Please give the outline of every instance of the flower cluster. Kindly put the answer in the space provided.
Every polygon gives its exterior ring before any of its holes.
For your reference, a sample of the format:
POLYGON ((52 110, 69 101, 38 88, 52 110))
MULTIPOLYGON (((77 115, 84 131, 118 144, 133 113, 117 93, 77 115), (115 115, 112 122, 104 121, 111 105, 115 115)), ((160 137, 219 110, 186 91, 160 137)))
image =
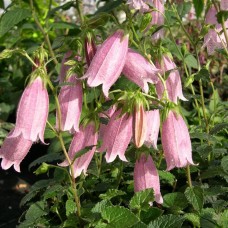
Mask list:
MULTIPOLYGON (((63 61, 59 79, 61 83, 66 81, 68 85, 62 85, 58 96, 59 103, 56 114, 56 132, 67 131, 74 135, 68 153, 69 158, 58 165, 63 166, 73 165, 74 178, 78 177, 83 171, 84 175, 95 152, 106 152, 105 159, 109 163, 115 160, 117 156, 123 161, 128 162, 125 153, 132 139, 136 150, 144 145, 156 149, 160 126, 160 122, 163 122, 161 126, 162 130, 161 137, 163 148, 168 170, 177 167, 184 167, 189 164, 194 164, 192 160, 190 138, 187 127, 181 116, 170 109, 165 118, 161 118, 159 109, 150 110, 145 97, 150 91, 149 83, 154 84, 157 91, 157 102, 177 104, 178 99, 186 100, 183 95, 180 75, 172 58, 165 55, 154 65, 152 61, 134 50, 128 47, 128 36, 122 30, 118 30, 110 36, 97 49, 93 42, 85 41, 86 57, 88 68, 84 76, 80 78, 75 74, 67 75, 67 68, 64 64, 73 52, 66 53, 63 61), (95 87, 102 85, 103 94, 109 100, 109 90, 122 74, 128 79, 140 87, 144 93, 138 90, 130 96, 126 95, 120 97, 115 106, 111 107, 106 113, 109 118, 107 125, 100 124, 100 129, 94 119, 80 123, 83 100, 83 93, 82 80, 86 78, 88 87, 95 87), (77 158, 77 153, 88 147, 88 152, 77 158), (159 74, 169 74, 166 82, 159 74), (96 147, 99 138, 102 143, 100 148, 96 147)), ((0 153, 2 160, 1 167, 7 169, 14 164, 15 171, 20 171, 19 165, 28 152, 32 144, 39 139, 44 143, 44 133, 48 115, 49 100, 44 81, 39 75, 28 85, 22 95, 17 112, 17 118, 15 127, 10 133, 3 144, 0 153)), ((158 203, 162 203, 162 197, 160 191, 159 176, 151 156, 145 151, 138 154, 134 171, 135 191, 140 191, 147 188, 154 188, 155 198, 158 203)))

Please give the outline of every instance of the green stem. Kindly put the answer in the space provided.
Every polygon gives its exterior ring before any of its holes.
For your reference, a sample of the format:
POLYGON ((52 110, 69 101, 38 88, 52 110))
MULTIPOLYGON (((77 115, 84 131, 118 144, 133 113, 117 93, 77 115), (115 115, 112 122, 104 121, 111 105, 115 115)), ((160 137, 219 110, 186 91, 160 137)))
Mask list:
POLYGON ((71 175, 70 174, 71 180, 71 184, 73 191, 74 199, 76 204, 77 210, 77 214, 80 219, 81 213, 80 198, 78 197, 76 184, 74 176, 74 170, 72 162, 69 156, 65 147, 61 131, 61 111, 59 102, 58 98, 57 93, 50 80, 47 77, 47 80, 48 84, 54 95, 56 106, 57 111, 58 131, 55 130, 64 154, 66 158, 66 159, 69 164, 71 175))
POLYGON ((82 11, 83 5, 81 0, 76 0, 76 7, 81 23, 81 25, 83 25, 85 21, 84 18, 83 13, 82 15, 82 11))
POLYGON ((27 53, 23 55, 33 64, 33 66, 37 68, 38 66, 31 58, 27 53))
POLYGON ((186 169, 187 179, 189 187, 192 187, 191 172, 190 171, 190 165, 187 165, 186 169))
POLYGON ((206 126, 206 132, 209 133, 209 129, 208 120, 206 114, 206 110, 204 96, 203 88, 202 84, 202 80, 200 78, 199 82, 200 90, 201 102, 203 114, 204 119, 206 126))
POLYGON ((53 50, 51 46, 51 44, 48 33, 46 33, 39 21, 37 17, 36 18, 35 8, 34 10, 33 0, 30 0, 30 6, 32 13, 34 19, 37 26, 43 35, 45 40, 45 42, 48 47, 48 49, 52 58, 53 58, 55 64, 56 64, 57 66, 58 62, 56 58, 53 50))

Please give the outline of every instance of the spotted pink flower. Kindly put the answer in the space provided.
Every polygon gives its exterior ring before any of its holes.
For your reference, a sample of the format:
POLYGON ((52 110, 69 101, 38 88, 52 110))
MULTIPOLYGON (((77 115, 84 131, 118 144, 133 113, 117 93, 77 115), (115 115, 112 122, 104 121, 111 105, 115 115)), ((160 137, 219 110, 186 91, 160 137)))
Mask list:
POLYGON ((41 78, 37 77, 33 82, 26 87, 24 91, 20 100, 17 112, 16 123, 14 130, 10 136, 11 138, 20 136, 22 134, 22 138, 36 142, 39 138, 44 144, 44 133, 48 115, 49 103, 49 99, 47 91, 41 78))
MULTIPOLYGON (((77 80, 75 75, 72 75, 68 80, 69 83, 71 83, 70 85, 62 86, 58 97, 60 106, 61 114, 61 130, 64 131, 68 131, 72 132, 79 131, 79 125, 80 117, 82 109, 82 103, 83 95, 82 86, 81 82, 77 80)), ((57 121, 56 119, 57 129, 58 127, 58 114, 57 116, 57 121)))
POLYGON ((117 154, 122 161, 127 161, 126 157, 125 156, 125 152, 132 137, 132 116, 128 116, 127 114, 120 116, 122 110, 118 110, 112 115, 110 120, 107 126, 106 127, 106 134, 103 134, 102 143, 102 145, 99 149, 100 152, 107 151, 105 156, 106 160, 108 163, 114 161, 117 156, 117 154))
POLYGON ((4 141, 2 146, 0 150, 0 158, 2 158, 1 166, 4 170, 8 169, 13 165, 15 170, 18 172, 20 172, 20 164, 25 157, 29 151, 31 147, 33 142, 30 140, 24 139, 21 133, 19 136, 11 138, 12 137, 8 137, 11 136, 14 130, 14 128, 9 134, 4 141))
POLYGON ((159 176, 156 168, 151 156, 149 155, 147 158, 145 154, 142 154, 139 160, 137 160, 135 165, 134 172, 134 188, 135 192, 138 192, 146 189, 150 189, 150 188, 154 190, 155 200, 157 203, 161 204, 163 203, 163 199, 161 195, 160 188, 159 176))
POLYGON ((192 158, 192 150, 190 138, 188 130, 186 125, 182 117, 172 111, 170 111, 167 118, 164 122, 162 126, 162 132, 161 136, 162 144, 166 161, 167 165, 167 170, 171 170, 175 167, 181 168, 179 167, 184 167, 190 164, 194 165, 192 158))
POLYGON ((127 53, 128 47, 128 36, 124 36, 124 31, 118 30, 112 35, 106 39, 96 52, 95 56, 94 56, 90 65, 86 73, 82 78, 83 79, 88 78, 87 82, 88 86, 93 87, 98 86, 102 84, 103 93, 108 98, 108 92, 111 87, 116 81, 120 75, 124 65, 127 53))
MULTIPOLYGON (((161 69, 163 72, 164 74, 166 71, 170 71, 169 75, 166 81, 166 85, 168 94, 168 97, 172 102, 177 103, 177 100, 178 98, 185 101, 187 100, 183 95, 181 81, 180 75, 177 69, 175 69, 176 67, 175 63, 167 56, 163 56, 161 63, 162 64, 157 64, 157 67, 161 69)), ((164 92, 164 87, 160 79, 156 85, 156 87, 157 93, 159 98, 161 98, 164 92)))
MULTIPOLYGON (((92 148, 88 152, 77 158, 76 159, 73 164, 74 174, 74 178, 80 176, 82 172, 86 174, 89 165, 92 159, 96 149, 96 146, 98 138, 98 134, 95 130, 95 124, 91 122, 85 128, 81 126, 79 132, 76 132, 70 145, 69 151, 68 154, 71 160, 73 160, 77 153, 86 148, 87 147, 92 146, 92 148)), ((58 165, 63 166, 68 166, 69 164, 67 160, 58 165)))
POLYGON ((125 63, 122 73, 130 80, 137 84, 139 86, 148 94, 149 90, 148 82, 153 83, 151 84, 157 83, 158 79, 156 73, 160 72, 159 71, 156 67, 149 63, 149 61, 140 54, 132 49, 128 49, 127 57, 125 63))

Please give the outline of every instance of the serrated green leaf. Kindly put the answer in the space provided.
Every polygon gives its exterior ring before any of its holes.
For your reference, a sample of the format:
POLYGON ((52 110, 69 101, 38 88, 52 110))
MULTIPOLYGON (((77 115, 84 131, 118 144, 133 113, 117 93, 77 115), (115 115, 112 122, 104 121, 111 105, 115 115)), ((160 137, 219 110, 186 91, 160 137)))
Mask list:
POLYGON ((111 206, 112 206, 112 203, 108 200, 103 200, 99 202, 92 208, 91 212, 96 213, 101 213, 106 207, 111 206))
POLYGON ((204 8, 204 1, 202 0, 193 0, 193 3, 195 10, 197 18, 199 18, 204 8))
POLYGON ((115 1, 111 1, 107 3, 103 6, 98 9, 96 13, 96 14, 102 12, 109 12, 113 10, 120 5, 123 1, 121 0, 117 0, 115 1))
POLYGON ((163 206, 169 208, 171 210, 178 211, 182 210, 187 207, 188 203, 188 202, 184 194, 180 192, 176 192, 172 193, 169 193, 165 195, 164 194, 163 201, 164 201, 163 206))
POLYGON ((23 9, 17 8, 17 9, 9 11, 4 14, 1 19, 0 26, 0 36, 2 36, 6 33, 12 28, 20 22, 26 18, 31 17, 31 12, 29 10, 25 9, 23 9))
POLYGON ((37 195, 39 192, 40 191, 31 191, 25 195, 22 199, 20 203, 20 207, 24 206, 24 205, 37 195))
POLYGON ((74 214, 76 211, 76 204, 74 200, 70 199, 69 198, 66 202, 66 207, 65 205, 66 210, 66 214, 67 218, 70 214, 74 214))
POLYGON ((42 216, 47 214, 47 212, 45 210, 45 203, 42 201, 38 201, 40 202, 37 202, 31 205, 28 210, 25 216, 26 220, 33 221, 35 223, 36 220, 42 216))
POLYGON ((159 170, 158 173, 159 173, 160 181, 165 182, 163 183, 167 183, 172 186, 173 186, 173 185, 176 180, 175 176, 171 173, 167 171, 163 171, 159 170))
POLYGON ((220 226, 225 228, 227 226, 228 222, 228 209, 226 209, 221 215, 219 221, 218 222, 220 226))
POLYGON ((141 32, 145 30, 148 26, 150 23, 152 19, 152 14, 151 13, 147 13, 143 15, 141 21, 140 26, 139 27, 141 32))
POLYGON ((153 189, 145 189, 144 191, 136 192, 135 194, 130 201, 129 208, 130 206, 130 209, 145 210, 149 208, 150 207, 149 202, 153 202, 154 200, 154 193, 153 189))
POLYGON ((78 28, 76 25, 76 24, 64 22, 56 22, 51 24, 51 29, 73 29, 78 28))
POLYGON ((104 200, 109 200, 117 196, 125 195, 126 193, 120 190, 116 189, 109 189, 106 193, 98 195, 100 196, 98 197, 104 200))
POLYGON ((200 133, 202 132, 193 132, 195 133, 190 133, 190 137, 192 138, 196 138, 202 140, 210 141, 212 142, 216 142, 216 138, 204 132, 200 133))
POLYGON ((202 68, 199 72, 196 73, 194 78, 196 78, 194 79, 198 81, 201 80, 205 82, 209 82, 210 80, 210 73, 206 68, 202 68))
POLYGON ((228 172, 228 156, 224 156, 226 157, 223 157, 221 161, 221 165, 223 169, 227 174, 228 172))
POLYGON ((147 225, 144 223, 140 221, 141 222, 139 222, 133 226, 131 227, 134 228, 147 228, 147 225))
POLYGON ((185 191, 185 193, 184 193, 186 197, 190 204, 191 203, 193 207, 196 211, 201 211, 203 207, 204 202, 203 193, 203 189, 197 186, 193 187, 188 187, 185 191))
POLYGON ((78 218, 76 214, 70 214, 66 220, 65 220, 63 224, 63 228, 71 228, 76 227, 74 228, 79 227, 80 227, 80 224, 78 218))
POLYGON ((43 156, 42 156, 35 160, 29 165, 29 169, 31 169, 31 168, 44 162, 51 162, 59 160, 63 160, 64 156, 62 154, 58 153, 51 153, 47 154, 43 156))
POLYGON ((181 18, 185 16, 190 10, 192 6, 191 2, 182 2, 184 3, 179 3, 177 6, 177 10, 179 15, 181 18))
POLYGON ((217 109, 216 108, 221 101, 219 94, 217 89, 215 89, 212 95, 210 100, 209 107, 210 111, 213 112, 217 109))
POLYGON ((125 228, 130 227, 136 224, 139 220, 131 211, 126 208, 119 206, 111 206, 104 209, 101 214, 103 219, 107 221, 108 222, 108 226, 106 227, 113 228, 125 228))
POLYGON ((200 227, 200 219, 199 215, 192 213, 186 213, 184 216, 186 220, 190 221, 193 225, 195 227, 201 228, 200 227))
POLYGON ((44 199, 47 199, 52 198, 59 194, 62 194, 60 195, 64 194, 64 192, 65 188, 61 185, 60 184, 57 184, 53 185, 47 188, 47 189, 43 194, 44 199))
POLYGON ((184 218, 180 216, 169 214, 171 215, 164 215, 159 217, 155 220, 150 223, 149 222, 148 228, 181 228, 182 224, 184 220, 184 218))
POLYGON ((145 211, 141 211, 140 215, 141 221, 142 221, 147 224, 153 220, 157 219, 158 217, 162 215, 164 211, 156 207, 150 207, 149 209, 145 211))
POLYGON ((189 54, 185 57, 185 59, 184 60, 188 67, 191 67, 197 69, 198 68, 198 64, 196 59, 193 55, 189 54))
POLYGON ((218 124, 217 124, 214 126, 215 127, 211 129, 210 134, 213 135, 217 134, 223 130, 226 129, 228 129, 228 123, 220 123, 218 124))
POLYGON ((228 11, 221 11, 219 12, 218 12, 216 16, 217 16, 217 20, 219 24, 220 23, 221 24, 223 19, 225 22, 228 18, 228 11))

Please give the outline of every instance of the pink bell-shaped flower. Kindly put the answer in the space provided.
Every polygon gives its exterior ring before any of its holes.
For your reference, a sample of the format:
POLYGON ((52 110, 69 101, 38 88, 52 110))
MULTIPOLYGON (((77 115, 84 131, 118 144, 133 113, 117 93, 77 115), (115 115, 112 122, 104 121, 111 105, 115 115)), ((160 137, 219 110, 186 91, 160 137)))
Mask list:
POLYGON ((181 168, 179 167, 184 167, 190 164, 194 165, 192 158, 192 150, 190 136, 186 125, 182 117, 172 111, 170 111, 167 118, 164 122, 162 128, 162 132, 161 136, 162 144, 166 161, 167 165, 167 170, 171 170, 175 167, 181 168))
POLYGON ((152 146, 153 146, 154 149, 157 149, 157 142, 159 131, 160 123, 160 119, 159 110, 151 110, 153 111, 148 111, 146 112, 147 124, 147 128, 145 140, 145 145, 149 147, 152 146))
POLYGON ((120 75, 124 65, 127 53, 128 47, 128 36, 124 36, 124 32, 122 30, 118 30, 112 35, 106 39, 96 52, 95 56, 94 56, 90 65, 85 75, 81 79, 88 78, 87 82, 88 86, 93 87, 98 86, 102 84, 103 93, 108 98, 108 93, 110 88, 116 81, 120 75))
POLYGON ((102 146, 98 149, 100 152, 107 151, 105 157, 107 162, 109 163, 113 161, 114 161, 117 156, 117 154, 122 161, 127 161, 126 157, 125 156, 125 152, 132 137, 132 116, 128 116, 127 114, 120 116, 122 110, 118 110, 112 115, 110 120, 107 126, 106 125, 106 130, 107 130, 105 134, 103 134, 102 142, 102 146))
MULTIPOLYGON (((150 14, 152 14, 152 18, 151 25, 155 25, 160 26, 164 24, 164 17, 163 15, 165 10, 164 8, 164 4, 160 1, 162 0, 153 0, 153 3, 155 9, 157 9, 150 14)), ((153 40, 157 40, 164 37, 164 31, 165 30, 161 29, 160 30, 153 34, 152 38, 153 40)))
POLYGON ((29 151, 31 147, 33 142, 30 140, 24 139, 21 133, 18 137, 10 137, 12 134, 14 130, 15 129, 13 129, 6 138, 0 150, 0 158, 2 158, 1 166, 4 170, 8 169, 13 165, 14 165, 14 169, 18 172, 20 172, 20 164, 25 157, 29 151))
POLYGON ((131 9, 139 10, 141 13, 146 12, 149 10, 149 7, 147 3, 151 1, 145 0, 128 0, 127 3, 131 9))
POLYGON ((163 199, 161 195, 160 188, 159 176, 156 168, 151 156, 149 154, 148 158, 145 154, 142 154, 139 160, 137 160, 135 165, 134 172, 134 188, 135 192, 138 192, 143 190, 152 188, 154 190, 155 200, 157 203, 161 204, 163 203, 163 199))
POLYGON ((149 93, 149 89, 148 82, 155 84, 158 80, 158 78, 156 75, 159 71, 156 67, 149 63, 149 61, 140 54, 132 49, 128 49, 127 57, 125 63, 124 67, 122 72, 127 78, 135 83, 143 89, 145 93, 149 93))
POLYGON ((22 134, 22 138, 36 142, 39 138, 44 144, 44 133, 48 115, 49 104, 49 100, 48 93, 41 78, 42 77, 38 77, 26 87, 23 93, 18 106, 16 122, 15 128, 10 137, 17 137, 22 134))
MULTIPOLYGON (((81 156, 77 158, 76 159, 73 164, 74 172, 74 178, 80 176, 82 172, 86 175, 87 170, 90 163, 92 159, 96 149, 96 146, 98 138, 98 134, 95 130, 95 124, 91 122, 85 127, 85 128, 81 126, 79 132, 76 132, 70 145, 69 151, 68 154, 71 160, 73 160, 76 154, 80 151, 89 146, 93 146, 91 150, 81 156)), ((63 166, 68 166, 69 164, 67 160, 58 165, 63 166)))
POLYGON ((226 0, 221 0, 220 5, 220 9, 226 11, 228 10, 228 1, 226 0))
MULTIPOLYGON (((181 81, 180 75, 178 71, 178 70, 175 69, 176 67, 175 63, 167 56, 163 56, 161 64, 157 64, 157 67, 161 69, 163 72, 164 73, 167 71, 173 70, 169 73, 169 75, 166 81, 166 85, 168 94, 168 97, 172 102, 177 103, 177 98, 178 98, 185 101, 187 100, 183 95, 181 81)), ((164 87, 160 79, 156 85, 156 87, 157 93, 159 98, 161 98, 164 92, 164 87)))
MULTIPOLYGON (((82 86, 81 82, 77 80, 75 75, 73 75, 66 81, 73 84, 62 86, 60 92, 60 93, 58 97, 60 106, 61 114, 61 130, 64 131, 68 131, 72 132, 79 131, 79 125, 80 117, 82 109, 82 105, 83 95, 82 86)), ((56 123, 58 129, 58 116, 57 114, 56 123)))
MULTIPOLYGON (((215 50, 224 48, 222 44, 227 45, 226 42, 225 36, 223 32, 221 34, 222 29, 222 25, 217 22, 216 14, 217 14, 215 7, 211 7, 207 12, 205 21, 206 23, 211 25, 215 25, 215 29, 210 29, 204 38, 204 43, 202 47, 202 48, 207 47, 207 51, 209 55, 210 55, 214 54, 215 50)), ((220 6, 225 8, 227 3, 224 4, 222 1, 220 6)), ((227 21, 226 19, 225 24, 226 29, 228 29, 228 19, 227 21)))

